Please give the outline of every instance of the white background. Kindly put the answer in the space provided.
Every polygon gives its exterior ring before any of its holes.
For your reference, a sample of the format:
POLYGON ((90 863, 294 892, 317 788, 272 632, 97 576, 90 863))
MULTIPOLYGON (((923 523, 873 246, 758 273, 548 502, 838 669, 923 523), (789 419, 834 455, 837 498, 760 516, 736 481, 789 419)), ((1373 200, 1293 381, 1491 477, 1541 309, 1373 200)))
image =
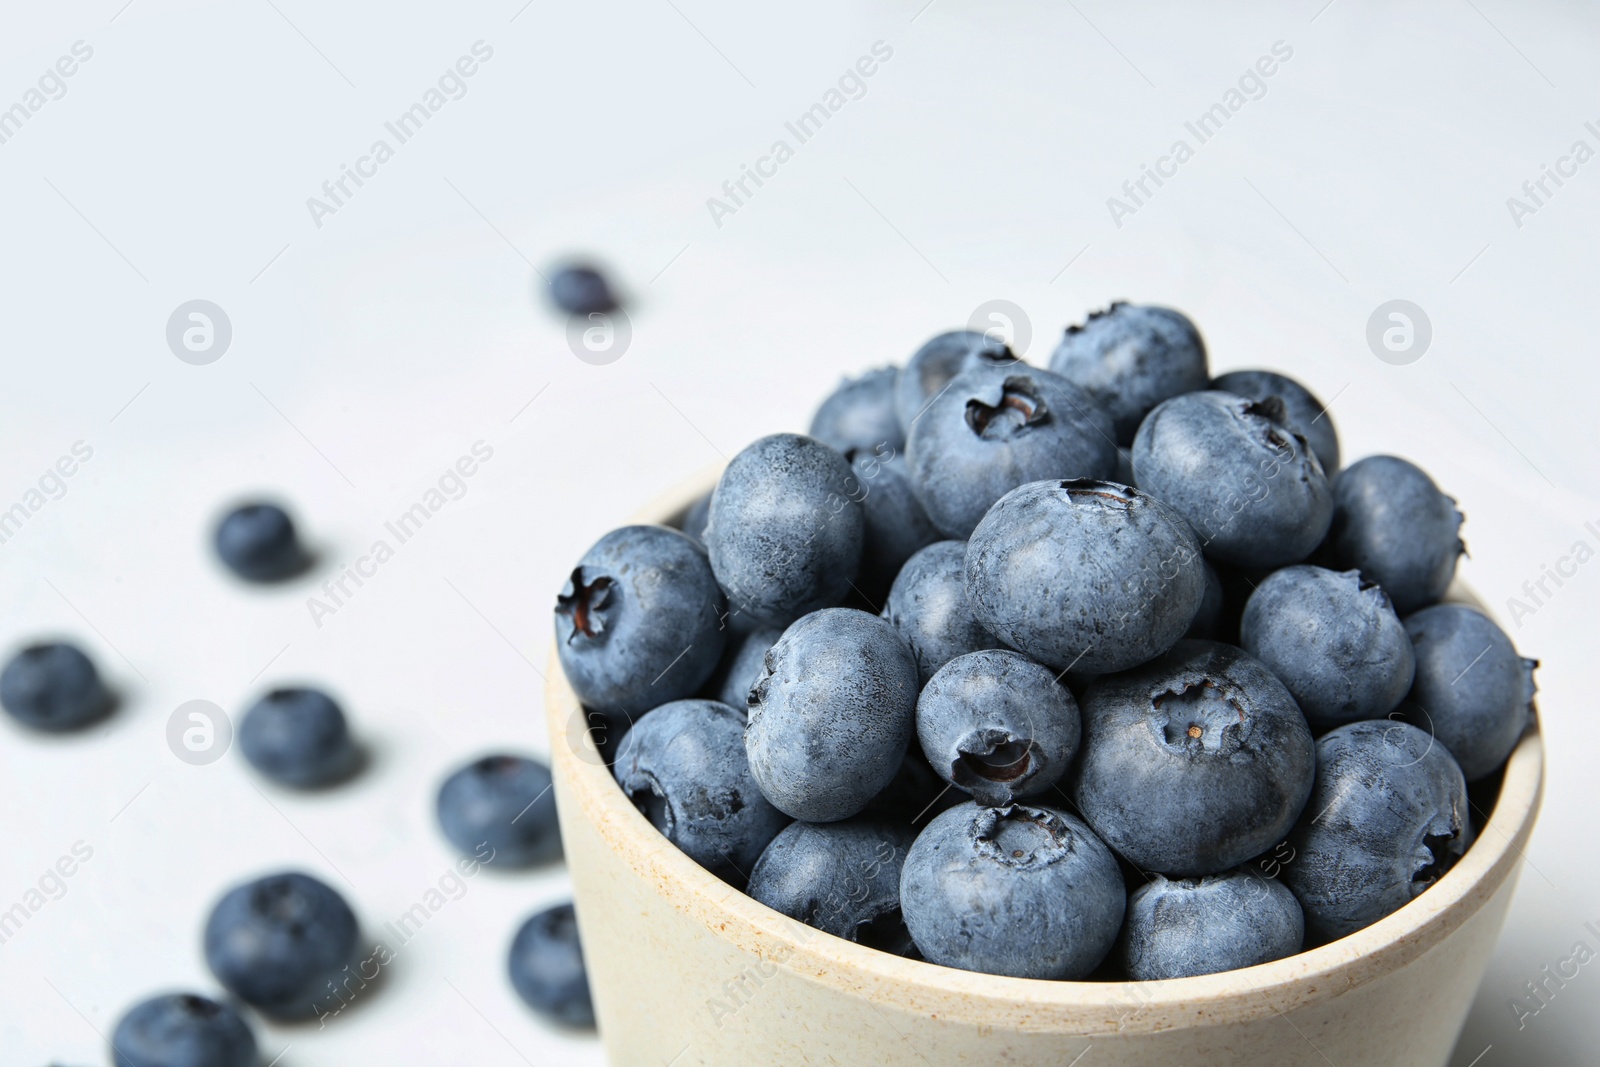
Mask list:
MULTIPOLYGON (((1423 463, 1468 514, 1463 574, 1498 610, 1600 520, 1593 412, 1600 162, 1589 162, 1517 226, 1505 202, 1583 138, 1593 148, 1600 12, 1582 4, 1470 0, 1138 6, 1112 3, 823 2, 777 7, 705 0, 313 4, 300 0, 7 4, 0 16, 0 108, 17 101, 79 39, 95 54, 0 150, 0 510, 81 439, 94 457, 0 549, 0 647, 55 633, 84 642, 124 699, 115 717, 84 735, 42 739, 0 722, 0 909, 81 839, 94 855, 0 952, 0 1061, 100 1063, 101 1037, 133 1000, 174 986, 211 990, 198 937, 209 904, 234 881, 290 864, 339 884, 374 930, 417 903, 454 859, 430 817, 435 784, 456 763, 495 747, 544 752, 540 687, 554 590, 586 546, 652 496, 768 431, 799 428, 839 376, 895 360, 996 297, 1026 308, 1040 362, 1064 324, 1115 297, 1170 304, 1196 318, 1219 370, 1264 364, 1290 372, 1331 402, 1348 458, 1393 451, 1423 463), (236 714, 267 684, 322 683, 340 695, 375 760, 364 778, 328 795, 297 797, 260 781, 234 752, 208 767, 180 763, 165 746, 166 719, 180 702, 208 698, 236 714), (225 502, 262 491, 288 501, 325 562, 306 582, 265 592, 240 587, 210 561, 207 531, 225 502), (536 273, 575 250, 608 262, 630 298, 633 345, 610 366, 581 363, 535 292, 536 273), (480 439, 494 456, 426 527, 319 628, 305 601, 480 439), (346 204, 316 227, 305 203, 481 39, 494 57, 346 204), (705 201, 760 156, 878 40, 893 58, 736 213, 715 223, 705 201), (232 347, 208 367, 180 363, 164 342, 167 316, 195 297, 217 302, 232 320, 232 347), (1434 340, 1419 362, 1389 366, 1367 348, 1367 317, 1392 297, 1424 307, 1434 340), (1207 144, 1183 130, 1279 40, 1293 55, 1207 144), (1195 157, 1118 227, 1105 202, 1182 136, 1195 157)), ((1591 964, 1520 1030, 1506 1001, 1597 926, 1593 618, 1600 563, 1586 563, 1511 634, 1539 669, 1550 788, 1514 910, 1453 1063, 1593 1063, 1600 963, 1591 964)), ((505 946, 520 918, 566 892, 556 870, 522 876, 481 874, 405 948, 386 982, 326 1028, 259 1026, 265 1059, 296 1067, 342 1063, 601 1063, 595 1041, 556 1034, 519 1006, 502 975, 505 946)))

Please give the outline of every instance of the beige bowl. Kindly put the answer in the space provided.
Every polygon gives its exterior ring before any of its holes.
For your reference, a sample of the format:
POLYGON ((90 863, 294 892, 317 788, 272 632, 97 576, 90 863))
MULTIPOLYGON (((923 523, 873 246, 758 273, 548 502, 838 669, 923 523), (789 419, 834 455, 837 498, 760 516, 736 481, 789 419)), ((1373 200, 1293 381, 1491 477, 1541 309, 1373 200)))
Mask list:
MULTIPOLYGON (((1438 883, 1399 911, 1349 937, 1280 961, 1216 975, 1145 983, 1052 982, 983 975, 907 960, 840 940, 772 911, 706 872, 662 837, 620 791, 585 730, 585 718, 551 651, 546 697, 560 821, 602 1041, 616 1067, 806 1065, 861 1067, 1138 1065, 1260 1067, 1434 1067, 1445 1063, 1486 968, 1507 911, 1542 796, 1542 742, 1535 724, 1510 757, 1499 796, 1476 843, 1438 883)), ((638 521, 673 523, 712 482, 704 478, 645 511, 638 521)))

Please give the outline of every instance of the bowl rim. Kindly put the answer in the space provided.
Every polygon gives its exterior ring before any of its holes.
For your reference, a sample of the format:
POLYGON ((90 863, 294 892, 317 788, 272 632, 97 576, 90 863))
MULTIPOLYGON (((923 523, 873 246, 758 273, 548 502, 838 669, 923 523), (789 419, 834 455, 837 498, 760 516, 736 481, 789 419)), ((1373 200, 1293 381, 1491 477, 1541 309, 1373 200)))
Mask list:
MULTIPOLYGON (((1390 915, 1348 936, 1277 961, 1217 974, 1166 980, 1105 982, 1024 979, 970 972, 893 955, 833 937, 772 910, 714 876, 668 842, 624 795, 592 741, 584 712, 562 673, 552 634, 545 691, 552 759, 563 800, 575 806, 617 858, 653 885, 664 901, 703 924, 708 935, 817 983, 880 1003, 996 1029, 1055 1030, 1070 1028, 1086 1034, 1141 1033, 1283 1015, 1397 970, 1441 943, 1480 909, 1520 867, 1543 795, 1544 759, 1537 713, 1507 761, 1496 802, 1467 853, 1432 887, 1390 915)), ((635 515, 633 522, 675 525, 693 502, 714 484, 720 463, 665 494, 635 515)), ((1449 598, 1489 611, 1458 581, 1449 598)))

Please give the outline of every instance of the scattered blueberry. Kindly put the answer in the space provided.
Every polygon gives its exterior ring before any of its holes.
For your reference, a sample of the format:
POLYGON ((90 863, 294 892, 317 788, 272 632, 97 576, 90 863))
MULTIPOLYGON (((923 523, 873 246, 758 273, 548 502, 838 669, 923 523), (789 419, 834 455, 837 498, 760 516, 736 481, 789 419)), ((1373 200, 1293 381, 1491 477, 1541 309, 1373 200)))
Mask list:
POLYGON ((251 503, 236 508, 225 515, 215 531, 215 548, 223 563, 242 579, 258 582, 273 582, 294 576, 304 570, 309 560, 298 540, 293 522, 283 508, 267 503, 251 503))
POLYGON ((882 605, 891 585, 907 560, 920 549, 940 539, 941 535, 928 517, 911 484, 904 455, 855 451, 849 455, 853 474, 864 491, 861 501, 865 523, 863 549, 855 588, 877 611, 882 605))
POLYGON ((1133 670, 1101 678, 1089 686, 1082 707, 1084 733, 1074 790, 1080 812, 1105 842, 1140 869, 1178 877, 1222 872, 1264 852, 1283 839, 1305 807, 1315 772, 1313 739, 1306 722, 1287 689, 1265 667, 1240 650, 1217 642, 1184 640, 1159 659, 1133 670))
POLYGON ((1069 326, 1050 360, 1050 369, 1095 394, 1110 414, 1119 444, 1130 443, 1143 418, 1158 404, 1174 396, 1207 388, 1208 375, 1206 349, 1195 326, 1182 313, 1162 307, 1114 302, 1107 310, 1092 312, 1084 324, 1069 326))
POLYGON ((1077 752, 1081 731, 1080 717, 1074 696, 1058 681, 1054 672, 1020 654, 1006 650, 984 650, 960 656, 943 665, 923 689, 917 704, 917 733, 923 751, 933 768, 951 783, 985 806, 1005 806, 1020 798, 1040 794, 1056 784, 1077 752))
POLYGON ((440 787, 436 802, 437 818, 447 839, 462 853, 501 868, 529 866, 557 858, 562 851, 550 770, 533 759, 509 755, 490 755, 477 759, 451 774, 440 787))
POLYGON ((336 998, 336 980, 354 960, 359 932, 356 918, 340 894, 316 878, 291 872, 266 876, 232 889, 214 906, 204 930, 204 951, 207 964, 221 983, 234 995, 265 1013, 282 1018, 305 1018, 322 1013, 336 998))
POLYGON ((1316 549, 1327 532, 1333 511, 1333 497, 1320 465, 1304 439, 1287 425, 1281 400, 1254 401, 1226 392, 1207 391, 1185 394, 1158 405, 1140 427, 1133 446, 1133 463, 1141 488, 1156 495, 1186 519, 1200 539, 1207 555, 1230 564, 1268 569, 1299 562, 1316 549))
POLYGON ((1299 565, 1278 570, 1261 582, 1248 601, 1241 621, 1241 645, 1270 669, 1291 692, 1316 733, 1353 721, 1385 717, 1410 691, 1415 663, 1409 636, 1382 589, 1353 570, 1341 573, 1314 566, 1299 565))
POLYGON ((1410 692, 1412 721, 1449 750, 1469 783, 1488 776, 1506 760, 1528 724, 1535 687, 1532 673, 1538 661, 1519 657, 1509 637, 1487 616, 1464 604, 1439 604, 1408 615, 1403 625, 1416 658, 1415 682, 1410 692))
POLYGON ((1383 587, 1402 617, 1439 600, 1450 586, 1458 559, 1466 551, 1458 533, 1463 519, 1453 499, 1440 492, 1429 476, 1410 462, 1393 456, 1370 456, 1341 471, 1333 483, 1334 513, 1328 539, 1333 556, 1340 568, 1357 569, 1383 587))
POLYGON ((19 722, 36 729, 54 732, 70 730, 99 719, 109 711, 112 701, 91 660, 75 645, 62 642, 32 644, 18 651, 0 672, 0 705, 19 722))
POLYGON ((1289 426, 1304 436, 1316 455, 1326 475, 1331 478, 1340 468, 1340 449, 1336 431, 1326 407, 1305 387, 1287 376, 1266 370, 1242 370, 1221 375, 1212 381, 1209 388, 1243 396, 1259 401, 1275 396, 1282 400, 1289 426))
POLYGON ((603 712, 636 716, 659 704, 695 693, 707 679, 722 656, 726 635, 722 622, 724 600, 703 547, 691 537, 666 527, 638 525, 613 530, 593 546, 575 568, 556 601, 555 616, 558 655, 568 680, 584 705, 603 712))
POLYGON ((350 736, 344 714, 336 702, 320 690, 305 688, 280 688, 269 691, 247 711, 239 727, 239 745, 246 759, 262 774, 284 784, 299 787, 313 787, 329 784, 351 773, 358 760, 358 752, 350 736))
POLYGON ((1318 740, 1315 790, 1290 841, 1295 857, 1284 866, 1282 876, 1303 906, 1309 932, 1324 940, 1348 935, 1392 913, 1437 881, 1464 852, 1471 838, 1465 783, 1459 767, 1442 744, 1408 723, 1379 720, 1352 723, 1329 732, 1318 740))
POLYGON ((814 415, 809 432, 810 436, 844 453, 854 450, 898 452, 904 447, 905 435, 895 409, 895 394, 899 371, 893 367, 883 367, 869 371, 857 378, 845 380, 822 404, 814 415))
POLYGON ((737 454, 725 469, 714 491, 710 521, 704 534, 712 568, 735 616, 746 615, 759 624, 786 625, 807 612, 837 604, 848 593, 859 566, 864 538, 863 490, 841 453, 809 437, 779 433, 759 439, 737 454))
POLYGON ((581 265, 560 268, 551 275, 548 285, 551 301, 564 313, 581 315, 612 312, 620 305, 605 276, 593 267, 581 265))
POLYGON ((533 915, 519 928, 511 944, 508 963, 510 980, 516 992, 527 1005, 546 1018, 561 1025, 577 1028, 593 1027, 595 1021, 574 909, 572 903, 562 903, 533 915))
POLYGON ((884 614, 911 648, 924 684, 946 663, 960 655, 986 648, 999 648, 1003 644, 978 622, 965 590, 967 542, 960 541, 940 541, 919 550, 903 565, 891 588, 884 614))
POLYGON ((840 822, 824 824, 793 822, 772 840, 760 857, 751 876, 748 894, 764 905, 834 936, 903 955, 912 945, 900 914, 900 872, 914 835, 909 825, 861 816, 840 822))
POLYGON ((736 633, 731 636, 722 662, 705 687, 704 696, 744 712, 748 694, 762 668, 766 652, 782 636, 783 628, 762 627, 745 633, 736 633))
POLYGON ((258 1067, 257 1043, 247 1022, 230 1006, 199 995, 181 993, 155 996, 136 1004, 119 1020, 110 1040, 114 1067, 258 1067))
POLYGON ((623 791, 662 835, 702 866, 730 883, 743 884, 763 849, 790 820, 767 800, 753 775, 744 749, 745 716, 732 707, 710 700, 681 700, 660 707, 636 723, 620 742, 613 772, 623 791))
POLYGON ((1242 868, 1198 879, 1170 880, 1158 874, 1131 895, 1118 955, 1130 980, 1149 981, 1209 974, 1270 962, 1300 952, 1304 938, 1304 916, 1297 900, 1287 887, 1252 870, 1242 868))
POLYGON ((993 504, 1015 487, 1044 478, 1107 478, 1116 471, 1117 453, 1109 422, 1097 401, 1082 389, 1058 375, 1019 366, 1003 373, 991 369, 966 371, 948 384, 910 429, 906 449, 912 483, 931 521, 949 537, 967 537, 993 504))
POLYGON ((966 589, 978 622, 1009 645, 1057 671, 1107 672, 1127 669, 1165 651, 1186 632, 1201 603, 1205 584, 1200 547, 1188 526, 1169 506, 1144 492, 1109 482, 1073 480, 1030 483, 1009 493, 988 512, 967 543, 966 589))
POLYGON ((813 822, 834 822, 860 812, 896 775, 913 734, 919 675, 911 651, 888 622, 859 610, 836 608, 814 612, 794 623, 768 652, 763 669, 748 696, 749 725, 744 737, 751 770, 762 793, 778 808, 793 817, 813 822))
POLYGON ((978 331, 959 330, 939 334, 928 341, 913 355, 899 375, 895 388, 895 404, 900 425, 907 434, 932 400, 961 372, 977 366, 1001 369, 1024 367, 1004 343, 978 331))
POLYGON ((901 882, 902 911, 916 945, 928 962, 999 975, 1044 979, 1081 979, 1106 957, 1117 937, 1126 904, 1124 884, 1114 856, 1078 818, 1052 808, 1023 805, 989 809, 969 803, 949 809, 933 820, 916 838, 905 861, 901 882))

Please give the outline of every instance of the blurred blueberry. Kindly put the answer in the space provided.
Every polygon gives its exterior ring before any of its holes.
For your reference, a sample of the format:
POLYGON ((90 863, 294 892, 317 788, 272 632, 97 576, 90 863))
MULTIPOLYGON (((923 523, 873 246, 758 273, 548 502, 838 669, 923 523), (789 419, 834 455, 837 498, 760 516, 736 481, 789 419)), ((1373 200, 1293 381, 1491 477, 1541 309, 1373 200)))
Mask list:
POLYGON ((1285 885, 1243 868, 1197 879, 1169 880, 1158 874, 1131 895, 1118 955, 1130 980, 1151 981, 1217 973, 1261 964, 1299 953, 1304 940, 1304 917, 1295 896, 1285 885))
POLYGON ((678 531, 659 526, 634 525, 609 532, 583 556, 556 600, 555 617, 558 655, 568 681, 584 705, 606 713, 635 717, 662 703, 698 692, 718 663, 727 637, 722 622, 724 601, 704 549, 697 541, 678 531))
POLYGON ((292 577, 305 569, 310 560, 299 543, 293 521, 281 507, 267 503, 251 503, 237 507, 224 516, 215 531, 215 548, 223 563, 242 579, 258 582, 270 582, 292 577))
POLYGON ((1419 611, 1405 618, 1404 628, 1416 657, 1415 680, 1410 692, 1409 719, 1451 751, 1468 783, 1488 776, 1506 760, 1529 722, 1535 687, 1532 673, 1539 661, 1520 658, 1508 636, 1487 616, 1463 604, 1439 604, 1419 611))
POLYGON ((1442 493, 1425 472, 1402 458, 1381 455, 1364 458, 1339 473, 1333 484, 1334 512, 1328 538, 1334 560, 1341 569, 1357 569, 1383 587, 1402 617, 1441 599, 1454 577, 1457 561, 1466 549, 1458 533, 1464 520, 1453 499, 1442 493))
POLYGON ((966 558, 967 594, 979 623, 1006 643, 1053 669, 1095 673, 1124 670, 1163 652, 1185 633, 1203 601, 1205 582, 1200 549, 1191 530, 1172 509, 1149 494, 1114 483, 1088 480, 1034 482, 1012 491, 988 512, 969 540, 966 558))
POLYGON ((524 1002, 542 1016, 561 1025, 578 1028, 594 1027, 595 1019, 573 905, 564 902, 537 913, 520 926, 510 946, 508 964, 509 976, 514 989, 524 1002))
POLYGON ((735 618, 746 615, 752 622, 782 626, 810 611, 840 603, 859 569, 864 539, 863 489, 842 454, 812 438, 793 434, 777 434, 761 438, 737 454, 724 470, 713 495, 710 521, 704 534, 712 568, 735 618))
POLYGON ((1276 571, 1261 582, 1247 603, 1241 622, 1241 645, 1284 682, 1317 734, 1351 721, 1384 717, 1396 707, 1410 689, 1415 665, 1410 639, 1383 590, 1354 571, 1338 572, 1301 564, 1276 571))
POLYGON ((745 633, 731 634, 722 662, 704 688, 704 696, 744 712, 747 696, 762 668, 766 652, 781 636, 784 629, 775 627, 762 627, 745 633))
POLYGON ((793 623, 767 654, 763 669, 748 696, 749 724, 744 736, 751 770, 762 792, 776 807, 795 818, 813 822, 833 822, 858 813, 891 782, 900 766, 913 733, 919 678, 913 654, 892 626, 878 617, 845 607, 817 611, 793 623))
POLYGON ((352 772, 358 760, 358 752, 350 736, 344 714, 336 702, 320 690, 305 688, 280 688, 269 691, 247 711, 239 727, 240 748, 247 760, 261 773, 283 784, 300 787, 314 787, 331 783, 352 772))
POLYGON ((1098 401, 1070 381, 1048 372, 1019 367, 1003 374, 990 370, 967 371, 954 379, 930 404, 908 433, 907 458, 913 485, 932 522, 949 537, 967 537, 994 502, 1019 485, 1046 478, 1107 478, 1116 471, 1117 455, 1108 420, 1098 401))
POLYGON ((708 491, 693 502, 685 514, 681 529, 687 535, 703 543, 705 528, 709 520, 709 511, 712 492, 708 491))
POLYGON ((1183 640, 1162 657, 1136 669, 1100 678, 1090 685, 1081 706, 1084 732, 1073 792, 1084 817, 1106 843, 1139 868, 1178 877, 1219 873, 1262 853, 1284 838, 1307 803, 1315 770, 1312 734, 1288 690, 1263 665, 1236 648, 1215 642, 1183 640))
POLYGON ((1209 557, 1231 564, 1267 569, 1299 562, 1315 550, 1327 532, 1333 511, 1333 497, 1320 465, 1304 439, 1288 425, 1281 400, 1256 401, 1221 391, 1187 393, 1159 405, 1141 424, 1133 446, 1133 463, 1141 487, 1174 508, 1193 527, 1209 557))
POLYGON ((753 871, 748 888, 749 895, 766 906, 834 936, 902 955, 912 945, 900 912, 900 883, 902 864, 915 836, 909 825, 863 816, 829 824, 792 823, 776 836, 762 854, 753 871))
POLYGON ((230 1006, 199 995, 181 993, 155 996, 136 1004, 119 1020, 110 1040, 114 1067, 258 1067, 257 1043, 247 1022, 230 1006))
POLYGON ((809 431, 810 436, 844 453, 856 450, 896 453, 904 447, 905 434, 895 410, 895 390, 899 371, 893 366, 870 370, 859 377, 843 381, 824 401, 814 415, 809 431))
POLYGON ((1084 324, 1069 326, 1050 360, 1050 369, 1095 394, 1110 415, 1119 444, 1129 444, 1144 417, 1158 404, 1174 396, 1207 388, 1208 374, 1205 346, 1191 320, 1177 311, 1161 307, 1114 302, 1106 310, 1092 312, 1084 324))
POLYGON ((1060 780, 1077 751, 1081 732, 1080 716, 1073 695, 1057 680, 1054 672, 1020 654, 1006 650, 984 650, 961 655, 942 666, 924 688, 917 703, 917 733, 923 752, 936 772, 985 806, 1000 806, 1047 791, 1060 780))
POLYGON ((204 951, 207 964, 220 982, 235 996, 269 1015, 285 1018, 305 1018, 328 1011, 337 1000, 335 981, 354 960, 359 932, 356 918, 339 893, 321 881, 302 873, 292 872, 265 876, 232 889, 213 907, 204 929, 204 951))
POLYGON ((1340 451, 1338 439, 1331 415, 1317 397, 1292 378, 1267 370, 1241 370, 1219 376, 1211 382, 1210 388, 1243 396, 1259 401, 1275 396, 1282 400, 1289 426, 1306 438, 1317 457, 1327 477, 1332 478, 1340 468, 1340 451))
POLYGON ((766 846, 788 821, 788 817, 767 801, 753 776, 744 751, 745 716, 732 707, 710 700, 681 700, 662 706, 636 723, 620 742, 613 773, 625 793, 661 834, 703 867, 732 884, 742 884, 766 846))
POLYGON ((981 649, 1002 647, 1002 642, 978 623, 965 591, 966 576, 965 563, 967 544, 963 541, 939 541, 916 552, 901 569, 890 590, 885 616, 911 648, 924 685, 941 666, 958 656, 981 649))
POLYGON ((907 434, 932 400, 960 373, 973 367, 1001 369, 1025 367, 1003 342, 978 331, 958 330, 940 334, 927 341, 910 359, 899 375, 895 387, 895 404, 899 422, 907 434))
POLYGON ((1464 852, 1471 838, 1466 787, 1459 767, 1442 744, 1408 723, 1379 720, 1352 723, 1329 732, 1318 740, 1315 790, 1290 841, 1295 857, 1283 866, 1283 878, 1303 906, 1309 932, 1324 940, 1346 936, 1397 910, 1437 881, 1464 852))
POLYGON ((549 296, 558 309, 566 313, 582 315, 611 312, 619 306, 616 296, 604 275, 591 266, 573 265, 556 270, 549 278, 549 296))
POLYGON ((1037 979, 1081 979, 1093 971, 1113 947, 1126 906, 1124 883, 1113 855, 1078 818, 1052 808, 1023 805, 988 809, 968 802, 943 812, 918 835, 905 861, 901 883, 902 912, 916 944, 927 961, 970 971, 1037 979))
POLYGON ((436 801, 436 814, 445 836, 460 852, 501 868, 530 866, 561 856, 561 842, 550 771, 544 764, 525 757, 498 754, 480 757, 451 774, 440 787, 436 801))
POLYGON ((54 732, 71 730, 99 719, 111 709, 112 701, 91 660, 75 645, 63 642, 27 645, 14 655, 0 672, 0 705, 20 723, 38 730, 54 732))
POLYGON ((861 501, 865 523, 863 550, 855 588, 877 611, 881 608, 893 582, 905 563, 915 552, 940 538, 939 532, 928 517, 910 483, 909 472, 903 455, 893 454, 885 458, 878 454, 857 450, 847 454, 855 477, 862 490, 861 501))

